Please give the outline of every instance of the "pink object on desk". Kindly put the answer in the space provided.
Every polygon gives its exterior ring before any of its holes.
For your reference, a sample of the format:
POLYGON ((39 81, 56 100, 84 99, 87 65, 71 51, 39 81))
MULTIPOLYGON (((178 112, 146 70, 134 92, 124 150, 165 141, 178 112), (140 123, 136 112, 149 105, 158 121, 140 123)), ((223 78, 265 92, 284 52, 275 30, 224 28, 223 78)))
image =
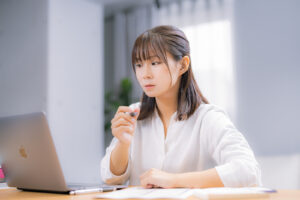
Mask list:
POLYGON ((4 175, 2 169, 0 167, 0 179, 4 179, 4 175))

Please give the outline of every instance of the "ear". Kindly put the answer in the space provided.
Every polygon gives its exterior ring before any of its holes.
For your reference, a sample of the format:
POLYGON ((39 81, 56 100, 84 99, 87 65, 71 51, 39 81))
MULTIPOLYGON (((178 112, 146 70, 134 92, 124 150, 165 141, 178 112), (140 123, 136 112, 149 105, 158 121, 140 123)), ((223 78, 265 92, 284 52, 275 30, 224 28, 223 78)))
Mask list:
POLYGON ((180 69, 180 75, 184 74, 189 68, 190 60, 188 56, 185 56, 181 59, 180 64, 181 64, 180 69))

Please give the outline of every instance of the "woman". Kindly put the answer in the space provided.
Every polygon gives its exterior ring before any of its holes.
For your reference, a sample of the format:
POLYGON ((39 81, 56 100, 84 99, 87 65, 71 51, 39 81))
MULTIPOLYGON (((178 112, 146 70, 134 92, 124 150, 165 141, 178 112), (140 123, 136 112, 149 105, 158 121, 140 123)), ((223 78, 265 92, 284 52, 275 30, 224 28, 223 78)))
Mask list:
POLYGON ((191 188, 256 186, 261 184, 260 169, 252 151, 244 137, 234 126, 224 111, 218 107, 209 103, 201 93, 194 78, 191 65, 189 42, 183 32, 174 26, 159 26, 142 33, 136 40, 132 52, 132 59, 133 69, 138 81, 144 92, 140 102, 127 107, 121 105, 110 123, 114 137, 101 163, 101 174, 104 181, 109 184, 123 184, 128 180, 130 185, 141 185, 147 188, 160 187, 164 188, 187 187, 191 188), (136 116, 128 114, 135 111, 136 116))

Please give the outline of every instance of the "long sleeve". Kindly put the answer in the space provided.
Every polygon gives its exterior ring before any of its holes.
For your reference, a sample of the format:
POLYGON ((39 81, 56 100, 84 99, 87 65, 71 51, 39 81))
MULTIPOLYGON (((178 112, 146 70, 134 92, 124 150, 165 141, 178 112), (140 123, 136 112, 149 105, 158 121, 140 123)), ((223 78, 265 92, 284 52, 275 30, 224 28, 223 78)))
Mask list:
MULTIPOLYGON (((103 181, 108 184, 125 184, 126 180, 127 182, 131 174, 132 161, 131 157, 132 145, 130 146, 130 150, 129 155, 127 168, 124 174, 123 174, 119 176, 114 175, 110 170, 110 160, 111 154, 116 145, 118 141, 118 139, 114 137, 112 140, 111 144, 107 147, 105 155, 102 160, 101 163, 101 176, 103 181)), ((134 110, 135 109, 140 107, 140 102, 136 102, 138 103, 131 104, 129 107, 134 110)))
POLYGON ((106 148, 106 153, 101 162, 101 176, 103 181, 107 184, 124 184, 128 179, 130 175, 131 161, 130 157, 129 155, 128 165, 126 170, 125 173, 119 176, 114 175, 111 171, 110 168, 110 160, 111 154, 116 145, 118 141, 117 138, 114 137, 111 143, 107 149, 106 148))
POLYGON ((225 187, 234 187, 257 186, 261 186, 261 171, 259 166, 249 145, 244 137, 234 126, 227 115, 221 110, 213 110, 207 113, 207 114, 204 118, 204 127, 205 139, 204 141, 207 148, 208 152, 211 156, 218 166, 215 167, 225 187))

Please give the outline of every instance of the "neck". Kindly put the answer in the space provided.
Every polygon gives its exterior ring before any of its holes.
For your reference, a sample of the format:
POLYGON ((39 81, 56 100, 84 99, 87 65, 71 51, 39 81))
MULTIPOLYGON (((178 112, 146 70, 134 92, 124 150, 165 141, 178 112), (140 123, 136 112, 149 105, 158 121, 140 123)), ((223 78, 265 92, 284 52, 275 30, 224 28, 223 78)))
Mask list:
POLYGON ((158 110, 158 112, 160 116, 163 120, 169 120, 172 115, 177 111, 178 99, 178 93, 179 85, 176 85, 163 95, 155 98, 158 110))
POLYGON ((177 100, 176 102, 163 100, 164 99, 156 99, 157 109, 158 107, 158 112, 159 116, 163 119, 168 119, 176 112, 177 108, 177 100))

